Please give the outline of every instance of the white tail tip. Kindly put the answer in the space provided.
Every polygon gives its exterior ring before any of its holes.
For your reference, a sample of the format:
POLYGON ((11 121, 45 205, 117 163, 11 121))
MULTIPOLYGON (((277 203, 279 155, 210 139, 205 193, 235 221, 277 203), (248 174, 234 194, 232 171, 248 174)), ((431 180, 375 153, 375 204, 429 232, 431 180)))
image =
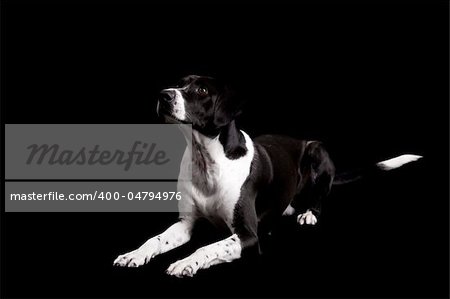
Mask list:
POLYGON ((419 155, 406 154, 391 159, 380 162, 376 164, 379 168, 386 171, 398 168, 405 164, 415 161, 423 157, 419 155))

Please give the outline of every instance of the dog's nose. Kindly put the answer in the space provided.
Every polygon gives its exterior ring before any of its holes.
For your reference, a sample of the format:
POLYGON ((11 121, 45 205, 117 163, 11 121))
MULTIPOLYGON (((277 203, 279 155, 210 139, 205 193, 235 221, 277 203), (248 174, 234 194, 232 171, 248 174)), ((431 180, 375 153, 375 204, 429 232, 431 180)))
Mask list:
POLYGON ((175 91, 169 89, 165 89, 160 92, 160 96, 161 100, 168 102, 172 102, 175 98, 176 94, 175 95, 175 91))

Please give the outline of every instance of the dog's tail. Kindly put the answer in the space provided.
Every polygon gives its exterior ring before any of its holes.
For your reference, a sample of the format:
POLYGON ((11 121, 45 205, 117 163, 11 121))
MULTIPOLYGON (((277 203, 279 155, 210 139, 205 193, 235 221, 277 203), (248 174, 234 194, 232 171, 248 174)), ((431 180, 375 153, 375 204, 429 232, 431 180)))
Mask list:
POLYGON ((378 172, 383 171, 387 171, 395 169, 400 167, 408 163, 416 161, 423 157, 419 155, 406 154, 393 158, 379 162, 366 168, 354 170, 353 171, 336 174, 335 179, 334 177, 333 185, 341 185, 349 183, 356 181, 369 174, 378 172))

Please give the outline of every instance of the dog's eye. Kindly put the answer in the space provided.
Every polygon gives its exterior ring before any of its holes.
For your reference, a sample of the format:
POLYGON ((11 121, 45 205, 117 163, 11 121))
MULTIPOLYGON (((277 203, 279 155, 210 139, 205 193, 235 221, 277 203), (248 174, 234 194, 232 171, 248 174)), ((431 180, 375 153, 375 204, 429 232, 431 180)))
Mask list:
POLYGON ((197 93, 201 95, 207 95, 208 93, 208 89, 205 87, 200 87, 197 89, 197 93))

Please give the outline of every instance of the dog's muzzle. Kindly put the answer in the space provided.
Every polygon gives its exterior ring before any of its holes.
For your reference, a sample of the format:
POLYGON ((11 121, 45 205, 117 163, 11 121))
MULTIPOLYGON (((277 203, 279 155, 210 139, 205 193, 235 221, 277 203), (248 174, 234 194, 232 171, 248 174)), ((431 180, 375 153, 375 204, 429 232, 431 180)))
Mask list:
POLYGON ((183 123, 183 121, 179 120, 173 113, 176 97, 176 90, 165 89, 160 92, 158 99, 157 106, 157 112, 160 118, 161 117, 167 123, 174 123, 176 124, 183 123))
POLYGON ((171 114, 172 110, 172 103, 175 99, 176 96, 175 91, 168 90, 164 90, 162 91, 161 91, 158 97, 157 108, 157 113, 160 114, 171 114))
POLYGON ((167 89, 160 91, 160 100, 164 102, 168 102, 169 103, 174 101, 176 96, 176 94, 174 90, 165 90, 167 89))

